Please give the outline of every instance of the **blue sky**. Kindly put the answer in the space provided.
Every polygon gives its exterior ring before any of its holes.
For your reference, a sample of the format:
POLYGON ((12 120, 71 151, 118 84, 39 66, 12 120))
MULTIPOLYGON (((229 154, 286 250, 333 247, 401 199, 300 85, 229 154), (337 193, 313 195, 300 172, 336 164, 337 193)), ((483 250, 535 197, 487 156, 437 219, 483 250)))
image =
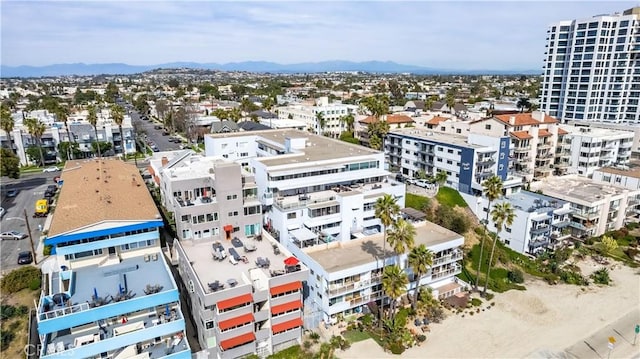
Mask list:
POLYGON ((520 70, 541 68, 547 25, 556 21, 590 17, 597 14, 619 12, 640 4, 640 2, 590 1, 413 1, 409 2, 391 1, 366 2, 362 1, 266 1, 224 2, 90 1, 81 2, 49 1, 43 2, 3 0, 1 4, 1 61, 3 65, 43 65, 63 63, 101 63, 118 62, 137 65, 145 65, 181 61, 225 63, 243 61, 272 61, 285 64, 339 59, 357 61, 381 60, 435 68, 464 69, 520 70))

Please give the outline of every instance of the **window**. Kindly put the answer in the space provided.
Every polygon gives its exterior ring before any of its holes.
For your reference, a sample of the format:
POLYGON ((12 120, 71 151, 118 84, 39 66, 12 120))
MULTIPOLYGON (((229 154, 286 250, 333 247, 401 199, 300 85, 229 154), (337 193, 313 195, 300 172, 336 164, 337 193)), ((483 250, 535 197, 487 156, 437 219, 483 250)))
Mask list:
POLYGON ((227 200, 232 200, 237 199, 237 195, 235 194, 233 195, 227 195, 227 200))
POLYGON ((296 212, 290 212, 292 213, 287 213, 287 219, 295 219, 296 217, 296 212))
POLYGON ((207 321, 205 325, 206 329, 213 329, 214 327, 214 321, 207 321))
POLYGON ((491 124, 486 124, 485 127, 486 130, 491 130, 491 124))
POLYGON ((189 215, 182 215, 181 217, 181 221, 184 222, 189 222, 189 215))

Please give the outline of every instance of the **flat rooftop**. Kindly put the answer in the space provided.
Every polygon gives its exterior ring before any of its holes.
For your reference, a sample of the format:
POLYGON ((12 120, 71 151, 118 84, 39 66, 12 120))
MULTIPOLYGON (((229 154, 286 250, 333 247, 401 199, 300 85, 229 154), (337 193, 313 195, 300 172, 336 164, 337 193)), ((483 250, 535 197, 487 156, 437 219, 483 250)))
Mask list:
POLYGON ((579 135, 589 137, 601 138, 604 140, 608 140, 631 139, 634 137, 633 129, 629 128, 625 130, 621 129, 613 129, 589 126, 561 125, 559 127, 564 130, 568 132, 572 135, 579 135))
MULTIPOLYGON (((345 242, 337 242, 327 248, 320 246, 304 251, 308 255, 328 272, 334 272, 369 263, 376 261, 383 257, 383 247, 384 235, 381 233, 366 237, 345 242)), ((416 231, 415 246, 423 244, 429 247, 444 243, 461 238, 463 236, 429 221, 419 222, 414 224, 416 231)), ((387 243, 386 248, 385 257, 391 257, 396 255, 387 243)))
POLYGON ((519 191, 506 196, 506 199, 511 203, 513 207, 524 211, 540 213, 545 213, 560 208, 568 202, 533 192, 525 191, 519 191))
POLYGON ((613 185, 606 183, 597 182, 590 179, 573 175, 558 177, 547 177, 539 181, 531 182, 531 190, 541 190, 545 195, 564 200, 585 205, 590 206, 594 203, 602 200, 603 195, 618 195, 632 191, 622 187, 613 185))
POLYGON ((598 170, 604 173, 607 173, 634 178, 640 178, 640 166, 630 166, 629 169, 620 169, 611 167, 607 167, 601 168, 598 170))
POLYGON ((135 166, 116 159, 102 159, 68 161, 60 176, 63 183, 56 205, 48 236, 53 236, 104 221, 115 221, 156 220, 161 218, 153 200, 138 170, 135 166))
POLYGON ((410 136, 430 141, 441 142, 439 143, 450 144, 462 147, 473 148, 484 148, 487 146, 482 146, 469 143, 466 136, 456 135, 458 134, 442 133, 427 128, 415 127, 410 128, 403 128, 390 130, 389 133, 410 136))
POLYGON ((267 278, 272 278, 272 272, 285 271, 284 260, 292 256, 292 254, 274 241, 270 240, 263 235, 261 241, 253 238, 238 238, 239 242, 235 240, 187 241, 180 241, 180 244, 207 294, 212 292, 208 285, 217 281, 225 286, 223 290, 234 286, 251 284, 249 271, 257 268, 262 271, 267 278), (214 258, 214 244, 224 247, 226 257, 220 260, 214 258), (239 260, 234 264, 231 260, 233 250, 242 258, 247 261, 239 260), (258 264, 258 257, 268 260, 269 265, 261 268, 258 264), (274 253, 274 243, 278 246, 279 254, 274 253), (232 285, 233 280, 238 284, 232 285))
POLYGON ((298 152, 270 157, 262 157, 258 159, 268 166, 275 166, 288 164, 305 163, 312 161, 320 161, 370 155, 376 155, 382 153, 372 149, 323 136, 320 136, 304 131, 292 129, 282 129, 280 130, 270 130, 246 132, 241 132, 218 134, 210 134, 206 135, 216 138, 256 136, 265 140, 276 143, 284 148, 285 138, 306 138, 306 145, 303 149, 293 150, 298 152))

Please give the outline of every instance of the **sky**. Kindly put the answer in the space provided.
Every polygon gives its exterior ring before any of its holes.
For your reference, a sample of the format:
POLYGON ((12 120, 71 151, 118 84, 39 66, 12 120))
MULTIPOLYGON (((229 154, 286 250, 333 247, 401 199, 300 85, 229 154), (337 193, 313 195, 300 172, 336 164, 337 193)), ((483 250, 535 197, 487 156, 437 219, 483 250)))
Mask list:
POLYGON ((534 70, 541 69, 547 26, 557 21, 587 18, 595 15, 618 12, 640 5, 640 1, 426 1, 180 1, 163 2, 159 1, 28 1, 0 0, 1 22, 1 64, 9 66, 29 65, 36 66, 66 63, 124 63, 134 65, 151 65, 175 62, 225 63, 247 61, 269 61, 285 64, 331 60, 369 61, 376 60, 443 69, 534 70))

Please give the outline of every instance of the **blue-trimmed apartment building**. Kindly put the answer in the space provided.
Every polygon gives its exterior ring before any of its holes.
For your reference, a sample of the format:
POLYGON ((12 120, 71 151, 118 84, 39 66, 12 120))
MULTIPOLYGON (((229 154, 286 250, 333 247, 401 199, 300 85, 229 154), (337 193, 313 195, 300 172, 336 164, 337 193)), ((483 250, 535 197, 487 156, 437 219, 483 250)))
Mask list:
POLYGON ((43 263, 43 283, 37 309, 37 325, 41 343, 40 357, 107 358, 111 359, 134 358, 191 358, 191 351, 185 335, 185 319, 180 307, 178 287, 161 252, 159 230, 164 223, 136 167, 114 159, 68 161, 62 173, 63 185, 56 203, 45 244, 53 247, 52 256, 43 263))
POLYGON ((510 188, 521 186, 522 178, 509 174, 509 161, 510 141, 509 137, 495 137, 477 134, 460 135, 437 132, 423 128, 404 128, 391 130, 388 134, 385 143, 385 153, 390 165, 399 169, 400 173, 407 177, 414 178, 420 171, 424 171, 428 175, 434 175, 440 171, 444 171, 449 175, 445 184, 466 194, 479 195, 482 191, 482 182, 493 175, 499 176, 503 181, 503 186, 508 192, 510 188))

